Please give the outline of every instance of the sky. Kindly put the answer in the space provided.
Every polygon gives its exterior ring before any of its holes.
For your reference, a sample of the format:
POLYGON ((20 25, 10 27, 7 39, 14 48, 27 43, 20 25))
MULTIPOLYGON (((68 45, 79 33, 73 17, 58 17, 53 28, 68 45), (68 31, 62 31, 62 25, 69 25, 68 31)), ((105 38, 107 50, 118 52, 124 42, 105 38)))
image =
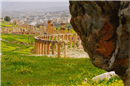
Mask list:
POLYGON ((60 7, 69 7, 69 0, 2 0, 1 2, 2 6, 1 7, 3 11, 18 11, 32 9, 43 9, 47 8, 60 7))

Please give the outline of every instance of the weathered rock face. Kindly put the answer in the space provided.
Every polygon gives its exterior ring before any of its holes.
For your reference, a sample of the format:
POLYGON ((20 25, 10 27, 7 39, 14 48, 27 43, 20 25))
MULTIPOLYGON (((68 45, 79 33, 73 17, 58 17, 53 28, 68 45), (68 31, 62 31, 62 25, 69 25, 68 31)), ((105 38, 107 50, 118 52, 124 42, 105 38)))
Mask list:
POLYGON ((84 48, 85 52, 87 52, 89 55, 90 59, 95 66, 99 68, 104 69, 108 71, 112 71, 113 70, 121 77, 124 82, 124 84, 130 86, 130 71, 128 70, 129 62, 129 58, 130 48, 129 44, 130 44, 129 38, 130 34, 130 2, 126 1, 70 1, 70 12, 72 16, 70 22, 76 32, 77 32, 80 37, 82 41, 82 44, 84 48))

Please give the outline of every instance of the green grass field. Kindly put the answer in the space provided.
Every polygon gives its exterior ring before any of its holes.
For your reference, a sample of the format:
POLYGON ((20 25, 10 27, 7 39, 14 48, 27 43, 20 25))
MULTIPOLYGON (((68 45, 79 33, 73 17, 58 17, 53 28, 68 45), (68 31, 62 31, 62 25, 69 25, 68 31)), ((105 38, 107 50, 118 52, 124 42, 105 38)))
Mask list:
MULTIPOLYGON (((96 76, 105 72, 107 72, 106 71, 99 69, 93 66, 90 60, 91 59, 85 58, 66 58, 68 59, 62 58, 56 58, 58 57, 53 58, 49 58, 46 56, 34 56, 35 54, 30 52, 34 50, 34 40, 34 36, 32 35, 17 35, 5 34, 1 34, 1 39, 2 37, 1 44, 1 54, 2 52, 1 61, 1 86, 79 86, 105 86, 123 86, 123 84, 119 77, 112 78, 109 80, 108 81, 104 79, 104 80, 97 82, 92 81, 91 79, 96 76), (85 77, 86 78, 91 82, 89 83, 82 83, 85 77)), ((13 24, 8 22, 2 21, 1 23, 1 27, 18 27, 13 24)), ((75 32, 72 28, 72 33, 76 33, 75 32)))
POLYGON ((78 59, 74 58, 66 58, 68 59, 62 58, 56 58, 58 57, 53 58, 49 58, 45 56, 33 56, 34 54, 29 53, 34 49, 34 45, 23 45, 19 44, 20 42, 27 43, 27 44, 34 43, 34 38, 31 34, 29 37, 29 40, 27 40, 27 35, 13 35, 13 36, 10 34, 1 34, 2 41, 1 42, 1 50, 2 54, 1 59, 1 85, 4 86, 79 86, 77 85, 85 86, 87 85, 82 83, 85 77, 91 82, 86 86, 123 86, 123 84, 119 77, 111 78, 109 81, 105 80, 97 82, 92 81, 91 79, 96 76, 105 72, 107 72, 106 71, 99 69, 93 66, 89 58, 82 58, 78 59))

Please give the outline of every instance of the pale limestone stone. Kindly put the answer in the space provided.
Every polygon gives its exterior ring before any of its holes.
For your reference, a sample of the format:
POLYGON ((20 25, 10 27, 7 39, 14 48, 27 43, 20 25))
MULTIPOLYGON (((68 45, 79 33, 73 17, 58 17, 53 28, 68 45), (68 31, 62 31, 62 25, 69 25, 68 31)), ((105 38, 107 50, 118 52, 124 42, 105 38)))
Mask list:
POLYGON ((116 72, 112 71, 110 72, 108 72, 104 73, 92 78, 92 80, 97 81, 98 81, 102 80, 106 78, 108 80, 112 77, 114 77, 118 75, 114 73, 116 72))

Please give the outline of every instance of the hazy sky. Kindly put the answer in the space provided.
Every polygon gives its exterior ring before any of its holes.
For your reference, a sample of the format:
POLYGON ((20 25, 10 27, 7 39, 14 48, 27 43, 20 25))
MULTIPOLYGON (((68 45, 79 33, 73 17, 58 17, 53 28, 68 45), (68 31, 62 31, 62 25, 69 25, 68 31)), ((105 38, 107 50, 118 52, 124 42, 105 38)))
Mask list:
POLYGON ((11 10, 16 11, 21 10, 36 9, 42 9, 46 8, 61 7, 69 7, 69 0, 2 0, 2 10, 5 11, 5 10, 8 11, 13 11, 11 10))

